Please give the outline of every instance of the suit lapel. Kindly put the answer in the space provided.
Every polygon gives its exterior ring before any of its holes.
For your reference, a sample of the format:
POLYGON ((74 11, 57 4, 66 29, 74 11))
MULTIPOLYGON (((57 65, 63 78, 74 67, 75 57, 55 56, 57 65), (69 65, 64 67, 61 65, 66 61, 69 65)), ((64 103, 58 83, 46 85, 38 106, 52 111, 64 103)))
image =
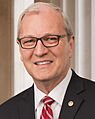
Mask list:
POLYGON ((35 119, 35 113, 34 100, 34 86, 31 87, 33 88, 28 89, 24 94, 23 92, 21 103, 19 102, 20 103, 19 108, 19 114, 20 118, 18 119, 35 119), (22 100, 23 100, 23 101, 22 102, 22 100))
POLYGON ((84 97, 82 95, 84 91, 83 80, 81 80, 81 78, 77 76, 74 72, 73 70, 73 74, 71 80, 67 89, 67 90, 62 106, 61 111, 59 117, 59 119, 74 119, 75 116, 78 111, 84 100, 82 97, 84 97))

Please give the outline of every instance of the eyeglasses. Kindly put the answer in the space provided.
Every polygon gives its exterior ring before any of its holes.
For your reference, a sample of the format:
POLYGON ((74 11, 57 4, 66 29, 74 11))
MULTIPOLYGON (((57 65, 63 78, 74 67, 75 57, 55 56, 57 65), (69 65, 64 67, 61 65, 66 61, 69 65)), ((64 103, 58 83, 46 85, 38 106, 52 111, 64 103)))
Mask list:
POLYGON ((26 36, 21 38, 17 38, 17 39, 19 42, 20 46, 24 49, 32 49, 36 47, 38 41, 40 40, 45 47, 49 48, 50 47, 54 47, 58 45, 59 44, 59 40, 62 38, 66 37, 66 35, 46 35, 40 38, 30 36, 26 36))

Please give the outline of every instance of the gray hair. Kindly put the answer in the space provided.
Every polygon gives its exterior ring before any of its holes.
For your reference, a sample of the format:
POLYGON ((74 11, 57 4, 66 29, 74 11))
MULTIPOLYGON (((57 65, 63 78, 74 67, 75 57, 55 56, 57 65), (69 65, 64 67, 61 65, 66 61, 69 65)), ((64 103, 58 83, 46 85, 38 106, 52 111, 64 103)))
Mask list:
POLYGON ((67 15, 65 15, 65 13, 57 6, 51 3, 38 2, 34 3, 27 8, 21 15, 18 22, 18 34, 17 34, 19 37, 20 31, 21 22, 26 14, 30 13, 30 15, 32 11, 32 14, 39 14, 40 11, 41 13, 40 7, 42 6, 46 7, 46 6, 55 10, 60 13, 60 14, 63 18, 64 20, 65 30, 68 36, 72 35, 73 33, 71 26, 71 24, 67 15))

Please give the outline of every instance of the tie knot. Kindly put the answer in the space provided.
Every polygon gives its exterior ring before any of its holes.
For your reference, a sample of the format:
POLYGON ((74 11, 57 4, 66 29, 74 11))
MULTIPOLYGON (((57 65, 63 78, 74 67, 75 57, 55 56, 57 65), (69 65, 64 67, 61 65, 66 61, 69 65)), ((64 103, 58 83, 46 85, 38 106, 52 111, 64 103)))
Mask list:
POLYGON ((52 105, 52 104, 54 101, 51 97, 47 96, 45 96, 42 100, 44 104, 48 105, 52 105))

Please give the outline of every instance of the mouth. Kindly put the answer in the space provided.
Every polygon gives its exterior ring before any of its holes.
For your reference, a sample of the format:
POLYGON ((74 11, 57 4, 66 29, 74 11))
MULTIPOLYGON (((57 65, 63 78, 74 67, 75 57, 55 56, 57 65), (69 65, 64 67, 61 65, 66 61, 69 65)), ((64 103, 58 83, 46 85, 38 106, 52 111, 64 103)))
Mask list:
POLYGON ((44 61, 38 61, 33 64, 37 65, 45 65, 50 64, 54 61, 46 60, 44 61))

